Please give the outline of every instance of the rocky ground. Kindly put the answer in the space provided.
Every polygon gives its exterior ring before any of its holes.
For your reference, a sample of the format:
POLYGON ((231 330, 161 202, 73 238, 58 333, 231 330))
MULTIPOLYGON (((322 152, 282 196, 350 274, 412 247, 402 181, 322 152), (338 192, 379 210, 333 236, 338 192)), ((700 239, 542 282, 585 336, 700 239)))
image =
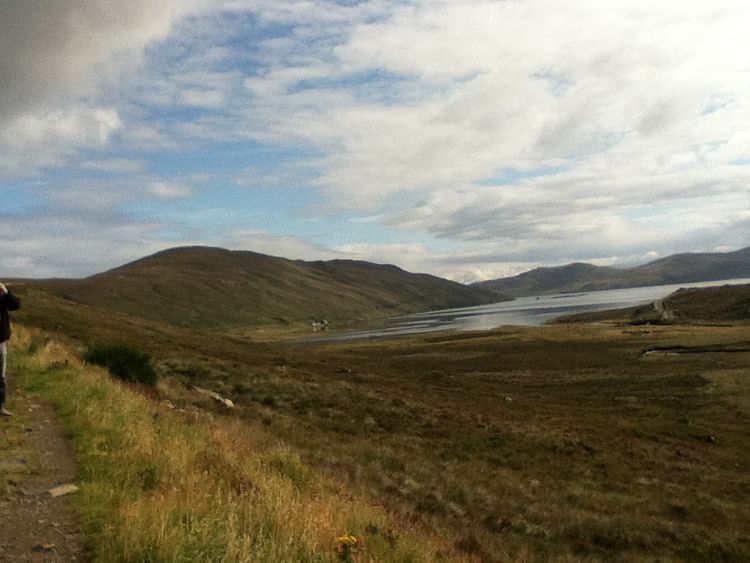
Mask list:
POLYGON ((58 422, 52 407, 33 396, 19 391, 13 391, 13 399, 10 404, 15 414, 14 418, 0 418, 0 443, 3 447, 0 453, 0 552, 0 562, 58 562, 85 561, 79 525, 73 506, 75 499, 75 485, 77 478, 77 470, 70 442, 58 422))

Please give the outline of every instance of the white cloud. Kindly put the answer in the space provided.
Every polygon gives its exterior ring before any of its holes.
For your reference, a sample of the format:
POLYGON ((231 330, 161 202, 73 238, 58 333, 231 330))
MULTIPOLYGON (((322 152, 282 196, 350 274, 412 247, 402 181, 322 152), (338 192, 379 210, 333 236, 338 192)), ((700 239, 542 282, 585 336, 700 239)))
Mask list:
POLYGON ((151 235, 158 226, 118 221, 108 218, 105 223, 84 216, 46 215, 36 215, 25 218, 4 217, 0 225, 0 250, 4 257, 1 277, 42 277, 65 276, 77 277, 108 269, 168 247, 164 242, 152 239, 151 235))
POLYGON ((182 1, 164 0, 115 3, 104 0, 83 2, 76 0, 58 0, 54 2, 0 2, 0 139, 0 176, 24 176, 36 174, 44 168, 63 164, 78 149, 105 145, 123 124, 117 108, 92 102, 99 94, 137 66, 144 48, 153 41, 164 38, 181 17, 198 9, 200 3, 193 0, 182 1))
POLYGON ((86 170, 91 170, 95 171, 119 173, 134 173, 143 172, 145 167, 143 162, 131 159, 121 158, 109 158, 111 159, 94 160, 90 160, 83 163, 81 167, 86 170))
POLYGON ((15 117, 0 126, 0 179, 3 175, 14 176, 27 176, 35 174, 42 168, 63 164, 66 158, 78 149, 92 147, 102 147, 123 125, 115 109, 78 107, 67 110, 58 110, 15 117))
MULTIPOLYGON (((616 2, 605 5, 600 3, 492 2, 425 2, 391 10, 391 16, 341 29, 335 47, 327 43, 309 49, 303 63, 277 64, 266 74, 245 80, 254 97, 247 111, 250 134, 267 140, 297 138, 314 143, 325 152, 319 184, 336 207, 362 209, 380 206, 408 191, 441 194, 428 200, 437 207, 449 190, 476 203, 483 188, 476 184, 509 169, 529 169, 565 165, 576 173, 560 177, 554 187, 546 182, 521 186, 521 197, 508 196, 505 207, 520 235, 534 227, 520 217, 533 215, 535 201, 587 207, 594 192, 611 215, 619 213, 618 204, 623 198, 643 202, 674 198, 677 192, 706 189, 705 180, 715 174, 717 166, 741 159, 747 150, 738 124, 750 120, 747 71, 737 54, 748 43, 742 22, 750 21, 750 10, 739 2, 681 4, 616 2), (385 72, 397 78, 374 83, 371 74, 385 72), (370 92, 375 84, 384 91, 379 97, 370 92), (667 179, 667 187, 656 186, 656 180, 667 179), (328 77, 316 87, 315 78, 328 77)), ((492 238, 494 233, 468 223, 454 225, 455 236, 492 238)), ((733 171, 719 179, 717 190, 740 189, 733 171)), ((426 220, 409 222, 413 229, 440 230, 426 220)), ((284 38, 284 50, 296 53, 292 38, 284 38)))
POLYGON ((221 107, 225 100, 225 96, 222 92, 215 90, 182 90, 180 93, 181 100, 184 105, 190 106, 212 108, 216 108, 221 107))
POLYGON ((196 9, 197 3, 190 0, 138 0, 125 3, 115 3, 105 0, 83 2, 76 0, 57 0, 53 2, 32 3, 8 1, 0 2, 0 52, 2 56, 3 79, 0 83, 0 118, 4 120, 50 108, 60 97, 86 95, 102 77, 102 65, 113 62, 113 58, 128 52, 139 54, 145 46, 154 40, 165 37, 176 20, 196 9))
POLYGON ((462 283, 468 283, 510 276, 542 265, 543 263, 514 260, 498 260, 498 249, 489 244, 457 246, 450 251, 436 251, 421 243, 393 243, 387 244, 365 243, 338 245, 335 250, 350 259, 370 261, 378 263, 395 264, 410 272, 427 273, 462 283))
POLYGON ((493 263, 489 256, 466 248, 462 248, 458 256, 451 252, 436 252, 419 243, 398 243, 388 244, 360 243, 346 244, 328 247, 310 242, 301 237, 278 235, 265 231, 250 231, 236 230, 218 243, 225 247, 238 250, 249 250, 270 255, 309 261, 343 259, 365 261, 384 264, 395 264, 411 272, 432 274, 465 283, 513 275, 542 264, 539 263, 493 263))
POLYGON ((265 254, 293 259, 306 260, 328 260, 340 258, 350 258, 349 254, 325 247, 308 241, 300 237, 285 235, 278 235, 265 231, 235 230, 228 233, 222 241, 221 245, 231 249, 248 250, 265 254))
POLYGON ((147 192, 159 199, 170 200, 186 198, 192 195, 192 187, 186 184, 182 183, 159 181, 155 181, 148 184, 147 192))
MULTIPOLYGON (((261 162, 255 153, 223 177, 236 185, 286 188, 307 185, 321 192, 317 209, 346 213, 401 237, 401 244, 338 245, 334 249, 248 227, 247 232, 225 235, 227 243, 298 256, 356 256, 456 278, 484 277, 566 259, 624 262, 681 251, 736 247, 749 244, 746 211, 750 206, 750 69, 747 65, 749 5, 734 0, 670 2, 597 1, 375 0, 346 5, 326 0, 227 0, 211 3, 156 1, 105 10, 112 3, 64 1, 19 12, 18 3, 0 3, 0 51, 10 62, 0 94, 0 180, 62 166, 83 149, 91 153, 80 169, 123 174, 114 186, 69 187, 55 202, 85 201, 87 190, 97 191, 98 208, 116 211, 126 202, 147 200, 165 205, 192 195, 191 185, 178 175, 147 176, 131 153, 187 149, 192 155, 217 149, 210 144, 253 142, 302 149, 282 162, 261 162), (4 28, 2 11, 40 31, 34 36, 4 28), (71 20, 80 23, 54 28, 52 22, 71 20), (433 238, 440 243, 409 243, 433 238)), ((222 189, 219 181, 206 181, 200 190, 222 189)))
POLYGON ((274 166, 272 170, 264 170, 256 166, 247 167, 233 176, 232 180, 237 186, 251 187, 274 188, 282 189, 289 187, 294 188, 308 185, 314 180, 318 173, 313 162, 306 162, 297 160, 292 163, 287 162, 274 166))

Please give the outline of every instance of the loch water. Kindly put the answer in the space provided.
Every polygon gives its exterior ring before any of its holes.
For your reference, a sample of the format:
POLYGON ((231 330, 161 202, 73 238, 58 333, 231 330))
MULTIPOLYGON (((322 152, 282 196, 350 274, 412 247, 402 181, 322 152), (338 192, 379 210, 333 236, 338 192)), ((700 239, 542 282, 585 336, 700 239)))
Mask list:
POLYGON ((484 331, 503 326, 537 326, 564 315, 624 308, 647 304, 666 297, 681 288, 690 288, 729 285, 750 284, 750 278, 652 286, 525 297, 486 305, 426 312, 392 318, 386 326, 375 329, 355 331, 323 337, 317 340, 333 341, 388 338, 440 331, 484 331))

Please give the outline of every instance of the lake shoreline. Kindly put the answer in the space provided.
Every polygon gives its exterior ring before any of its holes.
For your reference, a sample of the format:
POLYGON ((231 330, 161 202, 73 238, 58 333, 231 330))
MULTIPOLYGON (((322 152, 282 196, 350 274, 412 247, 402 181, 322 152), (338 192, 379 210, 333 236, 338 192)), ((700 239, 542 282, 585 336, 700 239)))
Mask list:
POLYGON ((316 336, 286 341, 290 345, 313 345, 343 342, 384 340, 444 332, 455 332, 488 331, 505 326, 539 326, 550 323, 563 322, 569 317, 576 322, 574 317, 616 311, 626 312, 663 299, 682 288, 698 288, 748 284, 749 278, 734 279, 592 291, 522 297, 509 301, 502 301, 492 304, 424 312, 401 316, 379 323, 378 327, 322 336, 316 336))

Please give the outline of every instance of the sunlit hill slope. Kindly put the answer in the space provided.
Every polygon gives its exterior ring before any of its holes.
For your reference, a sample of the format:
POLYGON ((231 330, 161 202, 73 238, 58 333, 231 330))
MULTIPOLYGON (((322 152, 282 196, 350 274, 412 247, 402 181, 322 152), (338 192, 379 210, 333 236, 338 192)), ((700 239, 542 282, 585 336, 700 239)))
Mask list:
POLYGON ((79 280, 48 280, 33 282, 34 286, 74 302, 142 318, 163 321, 186 327, 230 327, 297 323, 326 318, 332 321, 353 321, 402 313, 481 304, 499 300, 498 295, 482 288, 474 288, 426 274, 413 274, 394 266, 347 260, 320 262, 294 261, 251 252, 204 247, 182 247, 161 252, 103 273, 79 280))

